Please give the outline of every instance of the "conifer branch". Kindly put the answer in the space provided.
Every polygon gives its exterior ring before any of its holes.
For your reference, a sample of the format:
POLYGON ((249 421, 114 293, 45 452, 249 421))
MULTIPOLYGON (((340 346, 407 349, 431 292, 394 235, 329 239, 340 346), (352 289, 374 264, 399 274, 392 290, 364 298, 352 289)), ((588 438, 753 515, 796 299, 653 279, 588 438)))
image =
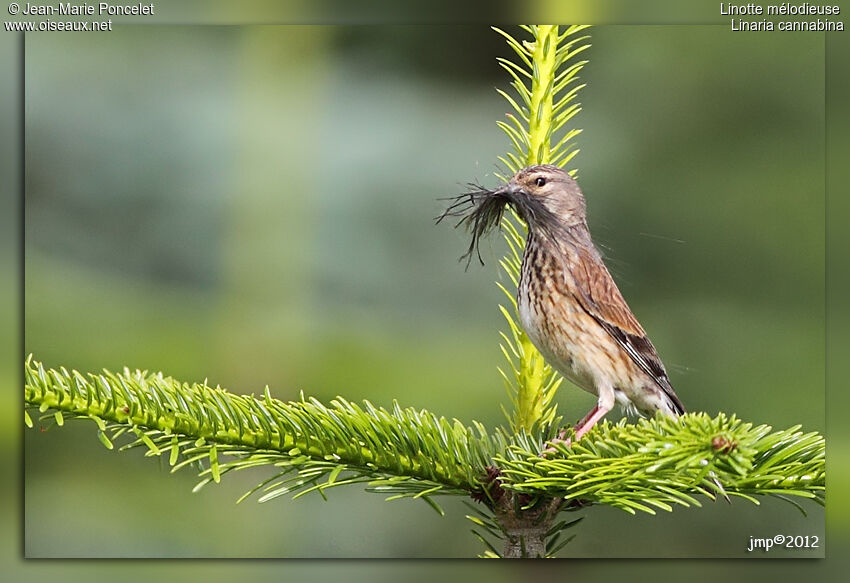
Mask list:
MULTIPOLYGON (((181 382, 158 373, 124 370, 120 375, 108 371, 84 376, 76 371, 47 369, 29 357, 25 367, 25 402, 43 414, 40 420, 63 425, 66 417, 89 419, 97 424, 99 438, 109 450, 118 438, 130 438, 123 448, 146 447, 148 455, 167 455, 174 472, 190 464, 202 464, 198 488, 231 471, 273 465, 278 472, 248 494, 262 490, 261 502, 287 493, 298 495, 350 483, 368 483, 369 489, 396 497, 422 498, 433 505, 433 494, 469 494, 482 491, 481 479, 496 453, 505 450, 508 442, 503 432, 490 433, 478 422, 468 427, 421 410, 400 407, 396 402, 390 412, 366 401, 360 406, 339 397, 327 406, 312 398, 287 403, 272 397, 267 387, 263 396, 233 394, 219 387, 181 382)), ((25 412, 27 425, 32 425, 31 417, 25 412)))
POLYGON ((655 508, 671 511, 674 506, 701 506, 698 495, 713 499, 718 495, 717 482, 721 483, 725 493, 759 503, 755 496, 776 496, 788 501, 787 496, 807 498, 823 505, 825 485, 824 437, 815 432, 803 433, 798 425, 778 432, 766 425, 754 425, 721 413, 713 418, 705 413, 689 413, 677 419, 661 415, 629 425, 624 419, 615 424, 605 420, 581 440, 569 447, 562 442, 554 446, 554 453, 542 457, 536 444, 513 444, 504 456, 497 456, 496 462, 506 479, 503 488, 531 495, 542 495, 613 506, 634 514, 637 509, 655 515, 655 508))
POLYGON ((571 447, 559 443, 554 454, 541 458, 544 437, 521 432, 509 437, 502 428, 491 431, 473 420, 472 426, 395 404, 391 411, 369 404, 357 405, 338 397, 327 406, 312 398, 287 403, 271 397, 267 388, 263 396, 233 394, 219 387, 185 383, 160 374, 137 371, 90 373, 47 368, 28 357, 25 366, 25 422, 33 427, 31 411, 37 411, 39 422, 63 426, 67 418, 89 419, 97 425, 99 439, 110 450, 119 439, 128 440, 121 450, 142 446, 150 456, 167 456, 173 471, 192 465, 200 468, 200 487, 234 470, 270 466, 277 472, 248 494, 262 490, 261 502, 286 494, 300 495, 352 483, 366 483, 371 490, 399 497, 430 498, 436 495, 470 495, 494 508, 506 489, 534 498, 545 497, 612 506, 631 512, 700 504, 696 496, 715 497, 713 477, 722 483, 726 492, 757 503, 756 495, 794 496, 822 502, 825 480, 823 437, 816 433, 802 433, 797 426, 778 432, 765 425, 756 426, 722 414, 712 418, 703 413, 689 413, 677 419, 659 417, 634 424, 602 422, 571 447))

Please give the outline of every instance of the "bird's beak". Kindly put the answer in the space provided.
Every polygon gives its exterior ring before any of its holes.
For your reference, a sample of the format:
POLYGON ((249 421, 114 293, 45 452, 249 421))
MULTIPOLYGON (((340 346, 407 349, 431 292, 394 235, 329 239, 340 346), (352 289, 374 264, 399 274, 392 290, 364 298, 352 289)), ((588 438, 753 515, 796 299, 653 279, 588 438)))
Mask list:
POLYGON ((524 196, 526 194, 518 184, 511 182, 509 182, 492 193, 504 199, 508 202, 515 203, 518 197, 524 196))

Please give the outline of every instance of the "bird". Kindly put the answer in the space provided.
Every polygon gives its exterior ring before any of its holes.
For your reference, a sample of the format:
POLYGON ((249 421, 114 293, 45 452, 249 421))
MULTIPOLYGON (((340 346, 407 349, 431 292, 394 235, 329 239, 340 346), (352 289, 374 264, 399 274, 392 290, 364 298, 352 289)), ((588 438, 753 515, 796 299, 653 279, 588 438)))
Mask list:
MULTIPOLYGON (((587 223, 585 198, 576 180, 567 172, 557 166, 544 164, 530 166, 517 171, 505 184, 491 190, 472 183, 469 191, 450 199, 454 201, 438 219, 460 217, 456 226, 467 225, 473 238, 464 257, 471 259, 473 251, 478 252, 479 239, 500 223, 505 207, 509 204, 527 225, 527 237, 522 259, 516 299, 520 323, 528 337, 550 365, 578 387, 596 396, 596 405, 574 426, 574 439, 578 441, 618 404, 627 412, 653 417, 657 412, 675 418, 685 413, 685 408, 676 393, 655 347, 627 304, 592 240, 587 223)), ((571 444, 562 431, 558 440, 571 444)))

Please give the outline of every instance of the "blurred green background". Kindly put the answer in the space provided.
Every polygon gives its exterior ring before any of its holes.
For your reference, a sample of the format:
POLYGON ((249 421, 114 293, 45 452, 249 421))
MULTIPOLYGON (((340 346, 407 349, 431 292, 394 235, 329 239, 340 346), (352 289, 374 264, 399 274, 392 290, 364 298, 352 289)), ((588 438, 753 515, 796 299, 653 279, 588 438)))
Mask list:
MULTIPOLYGON (((466 421, 503 422, 498 403, 508 401, 495 367, 500 364, 497 261, 503 246, 491 236, 485 267, 457 263, 468 242, 464 234, 432 221, 442 208, 439 198, 459 192, 469 180, 495 185, 496 159, 509 145, 495 123, 508 109, 492 87, 508 85, 494 57, 511 55, 498 36, 484 26, 226 27, 123 27, 108 35, 29 35, 26 40, 25 350, 52 367, 156 369, 185 380, 210 380, 239 393, 259 392, 267 383, 278 398, 296 398, 300 390, 324 400, 340 395, 388 406, 393 400, 466 421)), ((725 26, 602 26, 594 28, 581 94, 579 180, 587 197, 590 228, 625 296, 652 338, 686 407, 783 427, 799 423, 809 430, 824 430, 824 37, 734 34, 725 26)), ((268 474, 246 472, 192 495, 192 472, 169 475, 167 465, 135 453, 115 454, 102 448, 90 423, 25 432, 25 554, 30 557, 469 557, 481 552, 459 500, 444 499, 445 519, 420 502, 391 502, 355 489, 333 491, 328 502, 315 498, 234 505, 236 498, 268 474)), ((750 536, 824 535, 823 510, 807 503, 808 518, 782 502, 768 500, 760 507, 738 501, 652 517, 593 507, 563 555, 579 557, 745 557, 750 536)), ((566 385, 557 399, 566 419, 578 419, 592 406, 592 397, 566 385)))

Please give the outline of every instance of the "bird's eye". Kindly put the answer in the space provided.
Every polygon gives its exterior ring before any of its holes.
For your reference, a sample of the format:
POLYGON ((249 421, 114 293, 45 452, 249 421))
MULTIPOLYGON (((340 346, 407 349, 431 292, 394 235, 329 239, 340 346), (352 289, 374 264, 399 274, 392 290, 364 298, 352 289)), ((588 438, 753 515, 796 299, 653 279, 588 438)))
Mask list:
POLYGON ((543 177, 540 177, 536 178, 535 183, 538 187, 543 187, 546 183, 546 179, 543 177))

